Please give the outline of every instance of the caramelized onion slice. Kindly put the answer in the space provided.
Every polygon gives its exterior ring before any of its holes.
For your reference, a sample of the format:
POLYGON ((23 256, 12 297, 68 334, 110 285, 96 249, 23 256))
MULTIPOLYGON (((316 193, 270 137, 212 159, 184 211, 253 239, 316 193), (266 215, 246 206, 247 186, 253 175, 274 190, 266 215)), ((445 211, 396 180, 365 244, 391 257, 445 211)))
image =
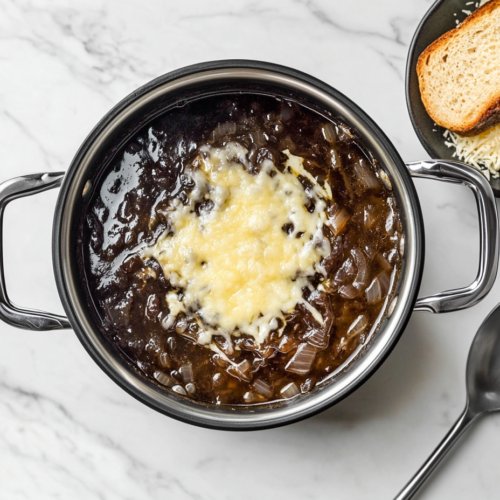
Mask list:
POLYGON ((330 227, 334 233, 336 235, 340 234, 345 227, 350 218, 349 212, 343 208, 334 213, 336 214, 330 217, 326 223, 326 225, 330 227))
POLYGON ((343 286, 339 289, 339 293, 342 297, 346 299, 351 300, 359 296, 360 294, 360 290, 352 284, 351 285, 347 285, 343 286))
POLYGON ((354 170, 357 176, 362 183, 369 189, 375 189, 380 188, 380 184, 375 174, 372 172, 370 168, 363 165, 359 162, 354 163, 354 170))
POLYGON ((286 399, 290 399, 300 394, 300 391, 295 383, 291 382, 283 387, 280 391, 281 395, 286 399))
POLYGON ((323 136, 327 142, 331 144, 335 144, 337 141, 337 134, 334 125, 331 123, 327 123, 321 126, 321 128, 323 136))
POLYGON ((353 338, 361 334, 365 331, 368 326, 368 320, 366 316, 362 314, 357 317, 350 326, 348 330, 347 335, 349 339, 353 338))
POLYGON ((378 173, 385 187, 388 191, 391 191, 392 189, 392 184, 390 179, 384 170, 380 169, 379 169, 378 173))
POLYGON ((335 168, 340 168, 341 166, 341 159, 339 154, 336 150, 332 148, 330 152, 331 154, 331 159, 332 167, 335 168))
POLYGON ((237 365, 236 366, 238 370, 242 373, 249 373, 251 368, 251 366, 250 362, 246 359, 237 365))
POLYGON ((176 385, 172 387, 172 390, 177 393, 182 395, 186 396, 187 394, 186 390, 180 385, 176 385))
POLYGON ((304 339, 309 344, 318 349, 323 349, 327 347, 329 341, 330 333, 326 328, 320 328, 318 329, 313 329, 306 333, 304 339))
POLYGON ((297 347, 297 343, 293 338, 288 336, 289 335, 284 335, 281 339, 280 343, 278 347, 278 351, 285 354, 291 351, 295 348, 297 347))
POLYGON ((389 290, 390 286, 390 277, 387 272, 383 272, 376 276, 370 285, 366 290, 366 298, 368 303, 370 304, 378 302, 386 296, 389 290))
POLYGON ((273 388, 266 382, 261 379, 256 379, 253 384, 253 388, 254 388, 256 392, 267 398, 271 398, 273 394, 273 388))
POLYGON ((193 382, 194 380, 192 366, 190 363, 186 363, 181 366, 178 370, 183 380, 184 384, 188 384, 193 382))
POLYGON ((369 270, 365 255, 361 249, 356 247, 351 250, 351 254, 354 258, 357 268, 357 275, 352 285, 359 290, 363 290, 367 286, 369 278, 369 270))
POLYGON ((181 319, 178 320, 176 325, 175 327, 176 333, 178 333, 180 335, 184 334, 187 330, 189 325, 186 319, 181 318, 181 319))
POLYGON ((193 395, 196 393, 196 388, 194 384, 193 383, 190 383, 186 384, 185 388, 188 394, 192 396, 193 395))
POLYGON ((387 258, 388 262, 392 265, 393 265, 398 261, 399 257, 399 253, 397 249, 395 248, 388 253, 387 258))
POLYGON ((249 404, 264 400, 263 399, 262 396, 261 396, 255 391, 249 391, 244 394, 243 399, 245 403, 249 403, 249 404))
POLYGON ((230 365, 227 369, 227 373, 240 380, 249 381, 252 379, 251 365, 248 360, 245 360, 240 363, 236 365, 230 365))
POLYGON ((288 363, 285 368, 287 371, 298 374, 307 374, 310 370, 315 359, 317 350, 311 345, 307 343, 301 343, 296 352, 292 358, 288 363))
POLYGON ((367 303, 372 304, 378 302, 382 299, 382 291, 379 279, 376 277, 365 291, 367 303))
POLYGON ((160 365, 164 368, 170 368, 173 366, 172 365, 171 359, 168 353, 164 352, 162 352, 159 357, 159 361, 160 365))
POLYGON ((385 223, 385 228, 387 233, 391 236, 394 234, 396 220, 396 216, 393 205, 393 201, 392 198, 388 198, 387 203, 390 209, 390 211, 385 223))
POLYGON ((196 342, 198 339, 198 324, 189 322, 186 318, 181 318, 176 322, 175 329, 176 333, 189 340, 196 342))
POLYGON ((402 259, 404 257, 405 249, 405 236, 403 235, 402 234, 400 239, 399 246, 399 252, 402 259))
POLYGON ((334 276, 333 280, 327 280, 323 283, 328 282, 324 286, 326 292, 330 294, 338 290, 340 286, 344 284, 348 278, 353 277, 356 271, 351 257, 346 259, 346 260, 338 270, 334 276))
POLYGON ((156 380, 161 384, 167 387, 173 387, 176 383, 174 379, 168 375, 160 371, 155 371, 153 375, 156 380))
POLYGON ((232 356, 234 353, 234 349, 231 337, 229 336, 216 335, 213 339, 219 348, 224 354, 228 356, 232 356))

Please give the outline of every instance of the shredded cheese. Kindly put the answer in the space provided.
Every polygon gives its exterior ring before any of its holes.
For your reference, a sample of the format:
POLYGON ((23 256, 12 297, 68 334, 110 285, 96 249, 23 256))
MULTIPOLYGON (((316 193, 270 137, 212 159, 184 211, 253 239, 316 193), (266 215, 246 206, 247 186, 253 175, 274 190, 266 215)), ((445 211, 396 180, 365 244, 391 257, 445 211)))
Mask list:
POLYGON ((251 334, 260 345, 279 326, 278 319, 284 320, 284 314, 292 311, 299 302, 304 303, 318 323, 323 324, 321 313, 303 300, 302 290, 316 272, 323 272, 319 261, 331 252, 329 241, 323 234, 323 224, 327 220, 325 199, 331 199, 331 187, 322 187, 303 167, 303 159, 284 151, 288 158, 285 171, 280 172, 269 159, 262 162, 260 173, 252 174, 247 169, 247 150, 238 143, 229 143, 221 148, 202 146, 197 165, 186 172, 195 183, 195 188, 188 194, 189 202, 185 205, 175 198, 169 214, 170 227, 154 246, 142 250, 143 258, 153 257, 160 263, 166 277, 179 293, 171 292, 165 297, 170 311, 164 326, 170 327, 180 312, 195 318, 200 327, 199 344, 210 344, 213 335, 222 334, 227 338, 235 332, 251 334), (209 199, 213 208, 197 214, 194 206, 209 199), (312 188, 305 190, 297 175, 305 176, 312 183, 312 188), (311 214, 306 207, 312 198, 315 208, 311 214), (282 228, 288 224, 286 233, 282 228))
POLYGON ((448 130, 444 131, 445 143, 449 148, 455 148, 453 156, 479 170, 486 176, 489 181, 490 175, 495 178, 499 177, 500 165, 500 124, 499 124, 477 135, 468 137, 463 137, 448 130))

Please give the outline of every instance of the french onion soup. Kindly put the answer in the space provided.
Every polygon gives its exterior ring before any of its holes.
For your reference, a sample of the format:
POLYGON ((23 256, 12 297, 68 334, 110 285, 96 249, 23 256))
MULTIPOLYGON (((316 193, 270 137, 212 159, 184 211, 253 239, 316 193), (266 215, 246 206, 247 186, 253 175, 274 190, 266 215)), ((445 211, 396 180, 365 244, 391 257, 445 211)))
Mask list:
POLYGON ((205 97, 169 110, 144 128, 115 155, 98 180, 82 214, 77 250, 87 301, 104 337, 142 374, 163 389, 205 404, 244 406, 283 402, 312 391, 342 369, 367 343, 381 321, 398 279, 400 263, 401 225, 396 201, 392 194, 390 180, 367 151, 357 133, 336 118, 312 110, 293 101, 264 95, 239 93, 205 97))

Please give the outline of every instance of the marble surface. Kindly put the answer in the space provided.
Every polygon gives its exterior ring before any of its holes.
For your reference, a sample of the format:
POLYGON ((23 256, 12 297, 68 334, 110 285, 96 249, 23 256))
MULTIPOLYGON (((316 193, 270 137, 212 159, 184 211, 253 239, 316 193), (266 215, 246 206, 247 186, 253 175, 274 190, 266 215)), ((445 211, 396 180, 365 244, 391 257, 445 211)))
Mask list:
MULTIPOLYGON (((464 371, 469 345, 479 324, 498 300, 500 286, 498 282, 486 299, 472 309, 440 316, 415 312, 399 344, 381 369, 359 390, 342 403, 317 416, 286 428, 255 433, 228 433, 199 429, 172 420, 145 407, 117 387, 92 361, 71 331, 35 333, 0 325, 0 499, 27 499, 231 499, 385 499, 393 497, 451 426, 465 404, 464 371)), ((379 123, 407 161, 428 158, 411 128, 404 97, 405 60, 413 32, 432 0, 356 0, 349 2, 321 0, 220 0, 187 2, 123 0, 0 0, 0 180, 32 172, 65 170, 83 139, 102 115, 127 94, 158 75, 195 62, 227 58, 250 58, 288 65, 311 74, 338 88, 365 109, 379 123)), ((417 185, 426 223, 427 255, 421 294, 464 285, 475 277, 478 254, 478 232, 474 200, 466 188, 419 180, 417 185)), ((7 281, 12 300, 20 304, 62 313, 51 270, 51 220, 58 193, 50 192, 9 205, 4 226, 7 281)), ((422 499, 498 499, 500 484, 496 446, 500 438, 500 417, 493 415, 484 419, 464 438, 422 492, 422 499)))

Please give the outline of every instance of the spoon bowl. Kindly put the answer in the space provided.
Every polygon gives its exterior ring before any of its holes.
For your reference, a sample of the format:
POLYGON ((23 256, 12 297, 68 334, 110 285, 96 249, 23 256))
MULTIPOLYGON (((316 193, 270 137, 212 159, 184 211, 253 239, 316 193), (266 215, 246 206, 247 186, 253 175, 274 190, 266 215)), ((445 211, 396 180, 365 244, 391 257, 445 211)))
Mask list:
POLYGON ((479 414, 486 412, 496 411, 500 410, 500 303, 484 321, 480 327, 473 341, 469 354, 467 365, 467 374, 466 381, 469 407, 472 412, 479 414))

